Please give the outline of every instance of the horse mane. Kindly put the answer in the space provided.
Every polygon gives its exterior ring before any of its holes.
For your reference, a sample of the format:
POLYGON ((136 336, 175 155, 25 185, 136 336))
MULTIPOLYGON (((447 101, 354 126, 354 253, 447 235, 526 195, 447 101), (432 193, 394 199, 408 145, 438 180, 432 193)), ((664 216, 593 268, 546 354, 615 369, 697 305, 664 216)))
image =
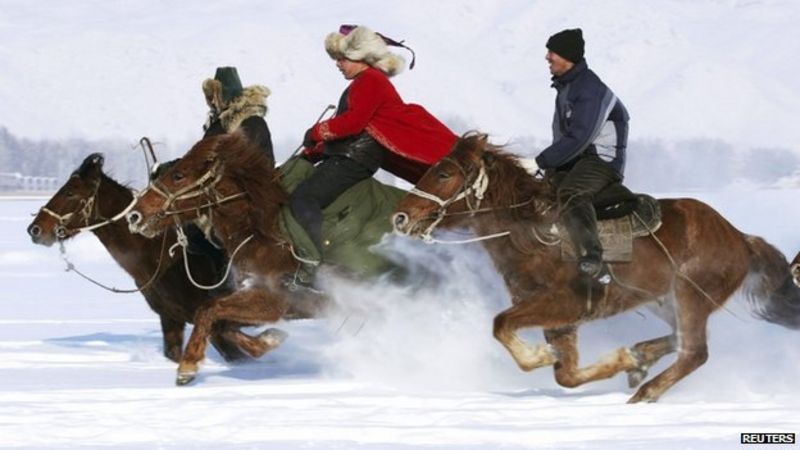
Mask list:
MULTIPOLYGON (((506 145, 490 144, 483 135, 468 133, 458 141, 465 140, 466 148, 476 148, 477 156, 482 157, 490 182, 484 197, 495 207, 504 207, 521 204, 530 200, 529 204, 508 210, 514 218, 535 221, 542 221, 544 212, 551 206, 555 204, 555 193, 550 183, 544 180, 537 179, 521 166, 518 157, 506 151, 506 145)), ((507 211, 498 208, 498 214, 507 211)), ((458 143, 455 152, 459 149, 458 143)))
POLYGON ((214 149, 225 166, 225 170, 232 179, 247 193, 251 207, 248 212, 253 224, 253 232, 268 236, 273 229, 281 206, 287 202, 288 195, 279 183, 279 174, 268 155, 241 132, 236 132, 207 139, 218 138, 214 149))

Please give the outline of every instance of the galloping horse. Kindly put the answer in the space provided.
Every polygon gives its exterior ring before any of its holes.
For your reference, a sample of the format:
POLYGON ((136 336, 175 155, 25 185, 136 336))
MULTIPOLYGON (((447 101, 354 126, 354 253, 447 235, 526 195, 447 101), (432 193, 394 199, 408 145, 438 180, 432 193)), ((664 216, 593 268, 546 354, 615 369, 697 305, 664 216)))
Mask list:
POLYGON ((559 219, 552 184, 529 175, 514 158, 487 142, 486 136, 474 134, 460 138, 450 155, 431 168, 398 206, 393 221, 397 233, 426 237, 438 225, 445 227, 467 226, 479 236, 499 236, 482 242, 504 278, 512 297, 512 306, 495 317, 493 334, 505 347, 523 371, 553 365, 557 382, 569 388, 627 371, 632 388, 645 378, 647 369, 664 355, 678 350, 677 361, 642 386, 628 402, 656 401, 666 390, 708 360, 706 329, 709 315, 720 308, 739 288, 744 288, 758 317, 792 329, 800 328, 800 290, 793 285, 784 255, 761 238, 741 233, 711 207, 693 198, 659 200, 663 223, 657 231, 635 241, 631 263, 611 265, 612 283, 606 286, 579 280, 574 262, 563 262, 559 247, 531 231, 549 229, 559 219), (631 348, 620 348, 589 367, 578 367, 577 328, 581 323, 613 315, 643 305, 650 305, 678 332, 636 344, 631 348), (546 344, 531 346, 517 337, 517 330, 529 327, 543 327, 546 344))
MULTIPOLYGON (((194 328, 178 368, 177 385, 183 385, 193 381, 204 356, 207 340, 214 325, 223 319, 255 326, 280 320, 290 307, 308 309, 319 308, 322 299, 311 291, 291 292, 285 280, 297 271, 299 264, 279 229, 279 209, 288 196, 279 183, 279 174, 265 154, 238 133, 206 138, 200 141, 172 167, 163 173, 140 197, 128 217, 131 230, 152 238, 170 226, 192 220, 201 212, 207 213, 216 236, 221 240, 235 267, 235 281, 239 289, 232 293, 203 304, 197 311, 194 328)), ((276 347, 280 342, 271 335, 265 335, 263 339, 276 347)))
MULTIPOLYGON (((106 248, 117 263, 131 276, 150 307, 160 318, 165 356, 178 363, 181 359, 185 324, 193 322, 196 310, 225 291, 212 292, 194 287, 185 274, 181 255, 171 260, 166 251, 176 240, 175 232, 171 232, 158 239, 148 239, 130 232, 125 221, 108 220, 116 216, 132 203, 134 196, 130 189, 121 185, 103 173, 103 155, 96 153, 89 156, 39 212, 27 230, 34 243, 50 246, 58 241, 70 238, 85 230, 91 230, 106 248)), ((263 343, 238 331, 238 327, 231 323, 221 323, 212 331, 212 344, 228 362, 261 355, 267 350, 263 343)), ((203 283, 215 281, 217 271, 210 260, 202 256, 190 255, 189 262, 192 272, 203 283)))

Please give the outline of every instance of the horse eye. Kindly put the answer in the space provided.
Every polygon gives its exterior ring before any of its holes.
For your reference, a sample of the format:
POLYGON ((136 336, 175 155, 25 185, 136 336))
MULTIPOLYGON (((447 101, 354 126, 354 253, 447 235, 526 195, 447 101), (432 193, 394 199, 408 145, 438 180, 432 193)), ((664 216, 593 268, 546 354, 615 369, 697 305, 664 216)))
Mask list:
POLYGON ((449 172, 442 170, 440 171, 439 171, 437 175, 440 180, 446 180, 450 178, 451 178, 451 174, 449 172))
POLYGON ((68 190, 67 192, 66 190, 66 195, 70 197, 76 196, 75 195, 74 191, 70 190, 68 190))
POLYGON ((177 172, 173 174, 173 179, 176 183, 177 182, 181 181, 184 177, 183 173, 177 172))

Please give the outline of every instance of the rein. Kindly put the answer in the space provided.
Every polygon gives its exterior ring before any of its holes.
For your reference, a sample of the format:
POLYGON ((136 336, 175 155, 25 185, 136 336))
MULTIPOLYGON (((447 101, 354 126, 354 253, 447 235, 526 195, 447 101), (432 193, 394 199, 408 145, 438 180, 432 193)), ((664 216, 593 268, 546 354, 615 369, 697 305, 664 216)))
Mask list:
POLYGON ((156 279, 160 272, 163 260, 164 252, 166 245, 166 233, 164 233, 162 239, 162 243, 159 256, 159 261, 155 271, 149 279, 140 287, 132 289, 119 289, 115 287, 110 287, 79 271, 66 255, 66 251, 63 240, 59 240, 60 254, 62 259, 66 264, 65 272, 73 271, 81 277, 102 288, 115 293, 134 293, 143 291, 149 287, 156 279))
POLYGON ((169 252, 170 257, 174 257, 174 252, 176 247, 180 246, 182 250, 185 271, 190 282, 197 288, 205 290, 213 290, 223 285, 228 279, 234 259, 238 253, 254 236, 253 233, 244 239, 234 250, 231 254, 224 275, 220 281, 213 285, 203 285, 196 281, 192 275, 188 261, 187 249, 188 247, 188 239, 183 231, 182 227, 178 224, 176 218, 176 224, 177 242, 170 247, 169 252))
POLYGON ((456 160, 448 156, 442 159, 449 161, 456 166, 463 175, 464 183, 461 189, 448 199, 444 199, 415 187, 408 191, 409 193, 433 202, 439 205, 439 209, 435 213, 435 220, 419 235, 426 244, 446 244, 457 245, 483 241, 508 236, 512 233, 505 231, 463 240, 453 240, 445 241, 434 238, 432 234, 441 221, 448 216, 467 215, 474 216, 475 214, 503 210, 510 210, 525 206, 534 201, 533 197, 525 201, 507 206, 499 207, 479 208, 489 184, 489 177, 482 159, 477 175, 472 183, 469 183, 467 173, 456 160), (466 203, 468 211, 448 213, 446 208, 463 199, 466 203), (475 200, 475 206, 469 201, 472 196, 475 200))
POLYGON ((223 285, 228 279, 234 259, 238 253, 255 236, 251 234, 240 243, 231 254, 222 279, 212 285, 204 285, 195 280, 191 272, 187 250, 189 243, 177 216, 186 212, 209 209, 231 201, 245 197, 247 193, 243 191, 238 193, 222 197, 216 189, 216 185, 223 179, 222 161, 216 160, 212 167, 193 183, 174 192, 168 190, 156 180, 152 181, 146 190, 138 196, 143 196, 149 189, 166 199, 155 216, 163 218, 170 216, 174 217, 177 240, 169 249, 169 254, 172 258, 177 247, 181 247, 184 263, 184 268, 188 279, 195 287, 205 290, 213 290, 223 285), (212 200, 204 204, 190 208, 176 209, 170 209, 176 202, 201 196, 204 195, 212 200))

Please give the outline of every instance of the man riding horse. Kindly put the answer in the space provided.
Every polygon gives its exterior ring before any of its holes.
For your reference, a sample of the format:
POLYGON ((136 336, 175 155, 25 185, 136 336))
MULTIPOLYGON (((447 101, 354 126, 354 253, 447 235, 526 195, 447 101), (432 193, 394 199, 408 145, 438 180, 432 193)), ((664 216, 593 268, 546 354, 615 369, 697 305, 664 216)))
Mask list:
POLYGON ((325 49, 345 78, 352 81, 341 95, 335 117, 315 124, 304 135, 304 155, 311 161, 320 161, 309 176, 291 193, 290 202, 293 215, 306 231, 318 250, 323 251, 322 232, 322 211, 342 193, 359 182, 370 177, 381 167, 415 184, 428 168, 447 154, 457 139, 456 135, 420 105, 404 103, 389 78, 401 72, 405 63, 402 57, 388 51, 387 45, 407 47, 363 26, 342 25, 338 33, 330 33, 325 40, 325 49))
POLYGON ((594 278, 600 276, 603 270, 603 249, 597 234, 597 217, 592 203, 596 195, 606 187, 622 180, 625 162, 625 150, 627 143, 629 115, 624 105, 587 65, 584 55, 584 42, 581 29, 567 29, 551 36, 546 45, 548 50, 545 57, 549 64, 553 85, 557 92, 553 125, 553 143, 536 157, 538 167, 549 172, 557 185, 557 196, 562 220, 576 249, 579 272, 585 276, 594 278))

